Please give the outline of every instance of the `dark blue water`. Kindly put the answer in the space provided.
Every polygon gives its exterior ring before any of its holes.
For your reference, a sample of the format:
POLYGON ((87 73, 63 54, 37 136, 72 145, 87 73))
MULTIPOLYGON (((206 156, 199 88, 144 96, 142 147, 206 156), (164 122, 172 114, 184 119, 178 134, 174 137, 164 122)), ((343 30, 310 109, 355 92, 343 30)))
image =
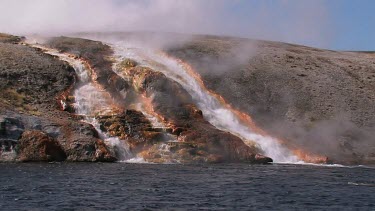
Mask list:
POLYGON ((141 164, 107 163, 56 163, 52 164, 32 163, 22 164, 0 164, 0 210, 115 210, 136 209, 151 210, 155 209, 180 210, 255 210, 284 210, 291 209, 300 210, 304 209, 311 210, 319 209, 330 210, 375 210, 375 169, 361 167, 351 168, 292 165, 254 165, 238 164, 216 165, 163 165, 141 164))

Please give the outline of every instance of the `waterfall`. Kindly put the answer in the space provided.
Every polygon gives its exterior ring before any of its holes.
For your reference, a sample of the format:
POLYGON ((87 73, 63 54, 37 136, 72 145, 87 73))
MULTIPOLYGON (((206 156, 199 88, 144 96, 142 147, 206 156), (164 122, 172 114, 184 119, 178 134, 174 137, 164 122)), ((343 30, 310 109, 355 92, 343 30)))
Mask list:
MULTIPOLYGON (((245 143, 250 145, 255 143, 263 151, 265 155, 273 158, 274 162, 283 163, 291 163, 302 162, 296 156, 277 139, 259 131, 255 128, 243 121, 239 114, 240 112, 235 110, 218 95, 208 90, 202 82, 199 75, 186 64, 179 60, 168 56, 162 52, 148 48, 133 46, 129 43, 121 42, 109 42, 115 53, 115 58, 119 62, 126 58, 132 59, 142 65, 163 73, 169 78, 180 84, 192 97, 197 106, 203 113, 205 119, 218 129, 229 132, 241 138, 245 143)), ((52 54, 69 63, 73 66, 78 76, 79 82, 78 87, 74 92, 76 113, 85 117, 85 121, 91 124, 95 127, 106 144, 114 149, 119 160, 128 160, 135 157, 129 152, 129 147, 125 141, 121 140, 117 137, 110 137, 100 129, 99 124, 94 116, 98 114, 107 114, 114 110, 112 106, 115 104, 109 93, 102 89, 99 84, 92 80, 90 70, 86 67, 84 62, 77 59, 50 49, 48 49, 46 53, 52 54)), ((154 127, 164 127, 153 114, 147 113, 141 105, 140 109, 151 122, 154 127)))
POLYGON ((91 73, 88 68, 84 62, 71 56, 67 54, 61 53, 53 49, 50 49, 39 46, 34 47, 42 48, 45 52, 45 53, 59 57, 59 59, 67 62, 73 67, 78 77, 78 81, 77 88, 73 94, 75 100, 74 107, 77 115, 81 115, 84 117, 84 121, 88 123, 93 125, 98 132, 100 138, 104 141, 106 145, 110 147, 115 154, 117 159, 121 161, 127 160, 133 157, 126 140, 121 140, 117 137, 111 137, 100 129, 100 125, 96 119, 95 120, 95 115, 100 114, 110 114, 114 110, 115 110, 114 106, 115 104, 112 99, 109 93, 104 90, 100 88, 100 85, 91 80, 91 73))
POLYGON ((238 136, 246 143, 250 140, 255 142, 264 152, 265 155, 273 158, 275 162, 279 162, 292 163, 299 162, 299 159, 288 149, 280 144, 278 140, 272 137, 258 133, 246 125, 242 123, 239 117, 233 111, 229 105, 225 105, 219 100, 217 96, 205 88, 203 84, 198 81, 196 77, 189 72, 186 67, 177 60, 169 57, 157 51, 150 49, 139 48, 132 46, 130 43, 120 42, 110 44, 115 51, 115 55, 119 61, 126 58, 132 59, 143 65, 164 73, 169 78, 179 83, 186 90, 187 90, 197 104, 198 108, 202 110, 205 118, 207 120, 218 129, 226 131, 238 136))

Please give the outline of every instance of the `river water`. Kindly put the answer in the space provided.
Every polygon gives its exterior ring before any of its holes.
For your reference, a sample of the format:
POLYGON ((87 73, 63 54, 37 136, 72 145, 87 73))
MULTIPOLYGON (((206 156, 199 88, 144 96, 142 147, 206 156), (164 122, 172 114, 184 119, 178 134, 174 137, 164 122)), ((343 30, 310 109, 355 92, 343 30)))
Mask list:
POLYGON ((21 163, 11 164, 1 163, 0 168, 0 210, 131 210, 138 209, 149 210, 159 209, 176 210, 256 210, 285 210, 289 209, 300 210, 304 209, 311 210, 319 209, 330 210, 375 210, 375 169, 366 167, 335 167, 304 165, 283 165, 279 164, 269 165, 228 164, 208 165, 174 165, 111 163, 21 163))

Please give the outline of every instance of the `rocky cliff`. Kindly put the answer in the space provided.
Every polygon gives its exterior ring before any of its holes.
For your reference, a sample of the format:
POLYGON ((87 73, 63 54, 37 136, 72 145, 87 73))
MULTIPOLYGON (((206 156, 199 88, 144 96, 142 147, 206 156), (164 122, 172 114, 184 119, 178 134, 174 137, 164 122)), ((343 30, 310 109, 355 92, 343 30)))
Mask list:
POLYGON ((96 115, 104 131, 121 138, 129 143, 132 153, 140 155, 147 161, 158 162, 165 160, 176 160, 183 163, 198 162, 237 162, 266 163, 273 160, 260 155, 261 151, 256 148, 245 145, 241 139, 229 133, 218 130, 203 118, 202 113, 195 105, 189 94, 177 83, 169 79, 161 72, 142 66, 131 60, 126 60, 117 65, 115 74, 112 68, 113 64, 110 58, 112 52, 108 45, 84 39, 61 37, 52 39, 46 44, 50 47, 73 54, 87 61, 91 65, 97 82, 113 96, 120 105, 122 112, 115 112, 110 115, 96 115), (164 132, 155 129, 141 112, 130 109, 128 105, 136 102, 135 98, 140 96, 144 97, 153 112, 166 127, 164 132), (161 160, 160 150, 155 150, 155 146, 162 143, 172 146, 172 152, 161 160), (172 137, 173 142, 167 141, 167 137, 172 137))
POLYGON ((115 159, 103 145, 94 128, 90 125, 77 120, 67 112, 61 110, 60 97, 74 87, 75 73, 71 66, 50 55, 45 54, 40 50, 18 43, 22 39, 11 36, 2 35, 0 46, 0 135, 0 161, 60 161, 64 160, 71 161, 111 161, 115 159))
MULTIPOLYGON (((99 125, 100 132, 119 139, 129 145, 130 153, 151 162, 171 162, 190 163, 213 162, 236 162, 267 163, 273 160, 261 155, 261 151, 254 146, 245 145, 241 139, 229 133, 218 130, 203 118, 202 113, 194 104, 189 94, 177 83, 169 79, 163 74, 155 70, 139 66, 133 61, 127 60, 116 67, 118 72, 113 70, 112 49, 100 42, 76 38, 61 37, 50 39, 45 46, 59 50, 62 54, 67 53, 75 59, 84 61, 91 77, 90 81, 103 92, 108 93, 113 99, 116 109, 104 114, 100 112, 93 114, 99 125), (131 106, 144 97, 144 102, 165 127, 156 129, 145 114, 131 106)), ((74 104, 78 103, 73 95, 74 91, 82 85, 73 68, 66 62, 61 61, 58 57, 48 55, 44 50, 20 43, 22 38, 16 39, 10 35, 0 46, 2 72, 1 73, 2 87, 1 102, 1 161, 115 161, 119 155, 103 139, 98 133, 97 128, 81 119, 88 117, 76 115, 76 109, 74 104)))
MULTIPOLYGON (((168 34, 168 40, 159 35, 144 33, 119 33, 110 35, 121 40, 130 40, 152 48, 162 49, 170 56, 180 59, 192 66, 202 80, 205 87, 218 95, 233 108, 252 117, 256 125, 267 133, 279 139, 301 157, 307 156, 304 152, 326 156, 332 162, 351 164, 370 164, 375 162, 375 55, 371 52, 339 52, 283 43, 216 36, 191 36, 168 34)), ((116 102, 116 110, 109 114, 94 114, 102 131, 110 136, 127 140, 131 152, 151 162, 163 162, 174 160, 181 162, 239 162, 266 163, 272 160, 261 155, 262 151, 254 145, 247 145, 235 135, 219 130, 208 122, 190 95, 182 86, 159 70, 144 66, 130 59, 115 63, 111 47, 100 42, 84 39, 57 37, 49 40, 46 45, 86 62, 93 75, 92 80, 116 102), (158 120, 162 127, 156 127, 150 118, 150 114, 158 120), (140 103, 144 106, 141 110, 136 106, 140 103)), ((117 156, 99 135, 97 129, 75 114, 73 91, 77 88, 77 75, 69 64, 22 43, 22 37, 0 34, 0 129, 1 161, 115 161, 117 156), (62 107, 61 99, 68 107, 62 107)), ((103 40, 108 34, 96 34, 97 40, 103 40)))

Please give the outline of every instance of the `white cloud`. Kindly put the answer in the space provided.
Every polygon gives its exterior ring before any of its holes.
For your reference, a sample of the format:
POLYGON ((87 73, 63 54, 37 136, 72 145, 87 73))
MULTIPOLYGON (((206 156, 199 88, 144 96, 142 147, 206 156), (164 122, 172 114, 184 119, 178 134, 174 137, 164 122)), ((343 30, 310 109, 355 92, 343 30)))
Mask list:
POLYGON ((320 1, 307 1, 285 0, 277 3, 281 13, 275 14, 267 1, 255 3, 256 7, 252 7, 248 2, 237 0, 146 0, 130 0, 126 1, 114 0, 0 0, 0 31, 16 34, 43 33, 48 34, 54 34, 85 31, 128 31, 139 30, 210 34, 221 34, 242 36, 301 43, 316 45, 325 45, 329 39, 331 32, 328 26, 329 18, 324 3, 320 1), (249 11, 245 18, 237 14, 238 11, 231 11, 229 7, 238 4, 243 4, 247 6, 249 11))

